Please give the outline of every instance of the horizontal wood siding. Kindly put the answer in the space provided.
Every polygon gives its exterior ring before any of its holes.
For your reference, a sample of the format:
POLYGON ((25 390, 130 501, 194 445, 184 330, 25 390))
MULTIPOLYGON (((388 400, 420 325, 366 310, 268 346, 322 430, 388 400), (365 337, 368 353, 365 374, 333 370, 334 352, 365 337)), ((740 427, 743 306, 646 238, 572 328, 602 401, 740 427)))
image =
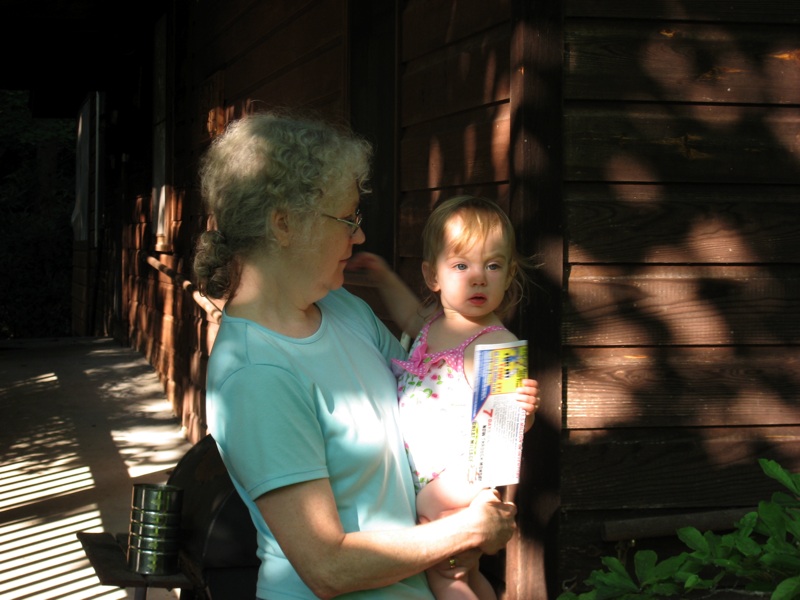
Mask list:
POLYGON ((600 564, 598 555, 617 553, 613 545, 600 539, 604 520, 752 506, 778 488, 759 470, 758 458, 772 458, 793 471, 800 469, 800 232, 794 217, 800 203, 800 21, 797 8, 787 2, 595 2, 568 0, 564 5, 564 116, 565 278, 562 333, 565 386, 562 441, 560 578, 581 581, 600 564))
MULTIPOLYGON (((628 519, 645 509, 679 509, 684 512, 753 506, 781 488, 780 484, 764 476, 757 462, 758 458, 770 458, 797 472, 800 468, 796 447, 800 434, 800 427, 743 428, 723 428, 703 427, 698 429, 676 429, 644 428, 614 432, 590 430, 569 431, 562 460, 570 467, 562 470, 562 499, 566 507, 580 507, 581 512, 597 509, 626 510, 628 519)), ((598 540, 586 540, 587 547, 598 540)))
POLYGON ((613 2, 600 3, 595 0, 569 0, 564 3, 566 17, 597 17, 623 20, 632 19, 667 19, 677 21, 699 21, 712 23, 737 24, 743 23, 800 24, 800 15, 793 0, 727 0, 722 4, 717 0, 692 0, 691 4, 683 0, 662 0, 658 2, 637 2, 633 0, 617 0, 613 2))
POLYGON ((510 126, 509 104, 505 102, 491 107, 481 108, 443 117, 406 128, 401 142, 400 151, 404 191, 413 191, 493 184, 508 180, 508 162, 507 157, 510 126))
POLYGON ((684 105, 671 106, 636 103, 596 103, 588 101, 566 105, 564 116, 566 156, 565 166, 571 181, 660 182, 794 184, 800 182, 797 161, 800 156, 800 140, 797 136, 800 119, 800 108, 776 106, 767 109, 755 106, 684 105))
POLYGON ((404 277, 415 285, 421 284, 420 271, 421 254, 420 231, 433 206, 439 199, 462 193, 484 194, 507 203, 509 134, 510 34, 511 4, 509 0, 493 3, 444 0, 410 0, 401 13, 399 149, 398 184, 400 194, 397 254, 398 269, 404 277))
POLYGON ((796 26, 743 23, 705 23, 659 20, 649 22, 577 18, 571 20, 565 41, 568 57, 566 66, 572 75, 565 82, 565 94, 574 99, 589 99, 692 102, 712 103, 796 104, 800 93, 800 74, 797 69, 798 62, 796 26))
POLYGON ((569 302, 564 315, 564 343, 571 346, 610 346, 673 345, 714 346, 795 345, 800 339, 800 269, 790 265, 771 266, 671 265, 624 267, 577 265, 571 268, 569 279, 569 302))
POLYGON ((238 116, 244 111, 274 107, 313 108, 329 117, 342 118, 346 110, 347 20, 347 3, 343 0, 321 0, 292 3, 278 2, 247 2, 236 0, 222 18, 217 12, 224 3, 212 11, 197 10, 198 32, 194 41, 197 45, 199 69, 202 77, 218 76, 224 80, 224 102, 238 116))
POLYGON ((582 348, 574 349, 567 367, 570 375, 567 391, 569 402, 565 424, 569 430, 587 429, 598 430, 640 427, 644 422, 650 427, 684 428, 800 425, 800 406, 795 399, 800 385, 800 347, 783 348, 779 351, 728 346, 694 346, 670 348, 632 346, 614 349, 582 348))
POLYGON ((725 183, 718 185, 615 183, 608 185, 598 185, 590 183, 568 183, 564 193, 570 200, 567 207, 568 255, 570 263, 611 263, 634 262, 686 264, 699 263, 713 264, 740 263, 778 264, 800 262, 800 229, 794 219, 788 218, 800 200, 800 190, 795 186, 772 185, 768 187, 751 184, 732 185, 725 183))

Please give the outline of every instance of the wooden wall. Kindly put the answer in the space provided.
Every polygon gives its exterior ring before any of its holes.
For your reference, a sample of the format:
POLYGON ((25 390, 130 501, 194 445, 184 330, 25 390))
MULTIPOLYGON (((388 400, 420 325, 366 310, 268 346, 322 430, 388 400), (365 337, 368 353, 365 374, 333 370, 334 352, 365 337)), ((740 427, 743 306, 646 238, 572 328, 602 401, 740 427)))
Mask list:
POLYGON ((795 215, 800 201, 800 11, 790 2, 599 2, 568 0, 564 3, 564 171, 566 278, 562 331, 565 383, 561 483, 560 580, 579 583, 591 568, 600 568, 598 555, 621 552, 612 540, 602 541, 602 524, 636 516, 677 514, 753 506, 779 485, 762 475, 756 459, 771 458, 796 471, 800 469, 798 392, 800 381, 800 233, 795 215))

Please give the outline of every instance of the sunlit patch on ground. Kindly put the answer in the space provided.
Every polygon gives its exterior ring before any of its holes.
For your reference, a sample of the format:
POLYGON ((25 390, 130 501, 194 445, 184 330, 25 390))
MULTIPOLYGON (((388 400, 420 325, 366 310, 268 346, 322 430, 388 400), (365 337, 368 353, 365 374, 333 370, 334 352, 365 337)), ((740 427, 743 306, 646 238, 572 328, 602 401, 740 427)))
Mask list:
MULTIPOLYGON (((189 448, 154 371, 139 354, 110 340, 4 345, 0 348, 0 412, 6 421, 0 429, 0 600, 36 600, 121 599, 134 598, 134 590, 101 585, 75 534, 82 531, 119 533, 126 530, 130 512, 131 490, 134 482, 165 482, 171 469, 189 448)), ((150 588, 146 596, 152 600, 175 598, 178 592, 150 588)))

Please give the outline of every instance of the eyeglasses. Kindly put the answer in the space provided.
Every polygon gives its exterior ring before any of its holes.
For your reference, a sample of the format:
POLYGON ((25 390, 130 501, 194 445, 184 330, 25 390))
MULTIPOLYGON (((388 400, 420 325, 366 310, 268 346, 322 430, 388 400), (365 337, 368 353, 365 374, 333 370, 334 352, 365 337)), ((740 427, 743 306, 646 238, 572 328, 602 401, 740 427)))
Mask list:
POLYGON ((350 236, 353 237, 357 232, 361 226, 363 218, 360 208, 357 208, 351 219, 340 218, 327 214, 323 213, 320 215, 348 225, 350 229, 350 236))

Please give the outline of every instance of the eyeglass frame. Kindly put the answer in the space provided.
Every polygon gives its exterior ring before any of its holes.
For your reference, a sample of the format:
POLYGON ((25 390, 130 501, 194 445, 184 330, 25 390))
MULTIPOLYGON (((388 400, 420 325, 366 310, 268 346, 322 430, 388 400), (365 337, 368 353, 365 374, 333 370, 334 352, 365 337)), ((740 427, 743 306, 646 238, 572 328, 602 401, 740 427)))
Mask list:
POLYGON ((363 221, 363 215, 360 208, 357 208, 352 216, 356 219, 352 220, 337 217, 324 213, 320 213, 320 216, 326 217, 348 225, 351 228, 350 237, 354 237, 360 228, 363 221))

